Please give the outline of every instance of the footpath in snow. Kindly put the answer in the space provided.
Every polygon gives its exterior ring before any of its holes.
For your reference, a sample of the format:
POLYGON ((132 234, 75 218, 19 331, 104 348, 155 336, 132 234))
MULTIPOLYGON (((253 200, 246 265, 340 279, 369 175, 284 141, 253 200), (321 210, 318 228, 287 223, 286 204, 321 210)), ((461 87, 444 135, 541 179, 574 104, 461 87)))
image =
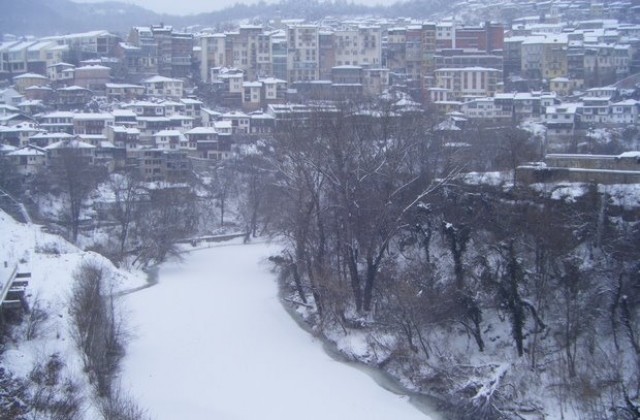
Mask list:
POLYGON ((274 247, 264 244, 244 245, 237 241, 186 254, 183 263, 165 263, 160 270, 157 285, 129 295, 126 299, 133 336, 123 368, 122 385, 154 419, 277 420, 306 419, 427 420, 431 419, 411 405, 406 397, 396 395, 381 388, 367 374, 329 357, 323 350, 320 342, 298 327, 281 305, 277 296, 277 284, 264 259, 277 251, 274 247))

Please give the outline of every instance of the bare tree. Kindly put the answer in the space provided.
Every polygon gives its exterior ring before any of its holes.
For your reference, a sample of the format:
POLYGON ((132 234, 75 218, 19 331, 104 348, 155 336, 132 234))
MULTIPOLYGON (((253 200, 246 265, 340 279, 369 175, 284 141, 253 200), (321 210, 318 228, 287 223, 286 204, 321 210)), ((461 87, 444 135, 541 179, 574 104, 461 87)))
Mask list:
POLYGON ((170 256, 178 256, 179 252, 177 245, 179 240, 185 239, 196 231, 198 221, 195 195, 190 188, 183 186, 168 186, 148 191, 149 199, 141 203, 141 214, 137 221, 136 236, 139 245, 137 249, 137 260, 144 265, 163 262, 170 256))
POLYGON ((241 152, 240 156, 234 164, 235 169, 243 181, 240 193, 239 211, 245 225, 247 232, 247 237, 256 237, 258 233, 259 221, 266 216, 267 211, 265 203, 269 198, 268 189, 271 185, 271 179, 273 171, 265 157, 265 144, 259 145, 257 149, 252 148, 248 148, 241 152))
POLYGON ((226 213, 228 209, 229 201, 237 192, 238 186, 238 177, 239 173, 235 167, 235 161, 231 159, 210 162, 205 168, 201 168, 196 171, 196 178, 208 193, 208 198, 215 200, 216 207, 219 209, 219 225, 224 227, 226 213))
POLYGON ((61 193, 64 198, 66 214, 64 218, 69 230, 71 240, 75 242, 78 236, 84 201, 88 198, 90 193, 95 189, 101 179, 106 177, 106 169, 98 166, 93 163, 90 157, 86 155, 83 149, 70 143, 68 147, 61 148, 56 156, 52 158, 51 168, 54 187, 61 193))
POLYGON ((73 336, 83 355, 84 364, 98 395, 102 397, 110 395, 112 388, 112 380, 122 358, 124 356, 126 337, 121 319, 118 314, 108 279, 102 268, 93 263, 86 263, 79 268, 74 275, 75 282, 69 304, 69 309, 73 323, 73 336))
POLYGON ((39 294, 36 294, 31 301, 31 306, 26 316, 25 335, 26 340, 31 340, 38 337, 44 322, 48 319, 48 312, 42 308, 42 301, 39 296, 39 294))
POLYGON ((127 247, 130 237, 130 233, 138 215, 139 205, 144 195, 140 178, 133 172, 127 172, 123 174, 115 174, 111 176, 108 186, 113 193, 114 201, 111 214, 118 224, 117 239, 118 237, 118 260, 121 261, 124 257, 127 251, 127 247))

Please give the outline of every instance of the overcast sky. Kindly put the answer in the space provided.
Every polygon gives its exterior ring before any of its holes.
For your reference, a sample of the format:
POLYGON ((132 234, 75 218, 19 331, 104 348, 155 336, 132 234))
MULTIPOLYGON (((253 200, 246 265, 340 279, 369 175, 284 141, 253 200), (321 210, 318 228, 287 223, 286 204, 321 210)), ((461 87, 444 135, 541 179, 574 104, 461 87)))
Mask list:
MULTIPOLYGON (((219 10, 233 5, 236 3, 245 3, 250 4, 255 3, 259 0, 121 0, 121 1, 141 6, 159 13, 165 13, 177 15, 185 15, 219 10)), ((355 3, 373 5, 385 2, 382 0, 354 0, 355 3)), ((73 0, 73 1, 86 3, 91 2, 98 2, 103 0, 73 0)), ((267 0, 268 3, 274 0, 267 0)))

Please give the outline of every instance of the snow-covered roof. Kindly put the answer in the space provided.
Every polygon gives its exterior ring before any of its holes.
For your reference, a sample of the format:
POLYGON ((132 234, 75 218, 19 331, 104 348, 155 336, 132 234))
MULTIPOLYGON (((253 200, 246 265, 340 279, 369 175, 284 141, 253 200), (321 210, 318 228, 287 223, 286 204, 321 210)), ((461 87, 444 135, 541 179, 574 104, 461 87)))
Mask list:
POLYGON ((213 124, 216 129, 231 129, 232 127, 232 122, 230 121, 215 121, 213 124))
POLYGON ((129 109, 115 109, 110 113, 115 117, 136 117, 137 115, 135 112, 129 109))
POLYGON ((28 47, 28 51, 37 51, 47 47, 52 44, 52 41, 40 41, 28 47))
POLYGON ((42 115, 41 118, 73 118, 73 116, 77 114, 76 113, 68 111, 56 111, 45 114, 42 115))
POLYGON ((203 104, 203 102, 199 100, 191 98, 181 98, 180 101, 184 104, 192 104, 196 105, 199 104, 203 104))
POLYGON ((620 158, 640 158, 640 151, 627 151, 629 152, 624 152, 619 155, 620 158))
POLYGON ((137 116, 137 120, 143 122, 147 121, 148 122, 159 122, 161 121, 170 122, 170 119, 166 117, 158 116, 137 116))
POLYGON ((32 146, 26 146, 28 147, 21 148, 7 153, 8 156, 46 156, 45 152, 39 148, 32 146))
POLYGON ((181 80, 158 75, 156 75, 144 80, 143 83, 152 83, 171 82, 181 82, 181 80))
POLYGON ((218 132, 212 127, 207 127, 199 126, 201 127, 196 127, 186 132, 185 134, 215 134, 218 132))
POLYGON ((40 91, 44 90, 48 90, 50 91, 54 90, 52 88, 48 86, 43 86, 33 85, 28 87, 27 88, 26 86, 25 91, 35 91, 40 90, 40 91))
POLYGON ((138 128, 134 128, 122 126, 117 125, 112 127, 114 133, 138 134, 140 134, 140 130, 138 128))
POLYGON ((6 153, 17 150, 18 149, 14 146, 6 144, 0 143, 0 153, 6 153))
POLYGON ((250 117, 246 114, 242 112, 238 111, 232 111, 230 112, 225 113, 221 116, 224 118, 247 118, 250 117))
POLYGON ((93 149, 96 147, 80 140, 74 139, 73 140, 61 141, 57 142, 45 147, 45 150, 62 149, 66 148, 83 149, 93 149))
POLYGON ((60 132, 52 133, 46 132, 42 132, 36 134, 32 136, 30 136, 30 139, 34 140, 41 139, 56 139, 60 140, 69 139, 73 139, 74 135, 68 133, 60 132))
POLYGON ((42 132, 45 131, 38 128, 34 125, 35 124, 30 123, 22 123, 12 126, 0 126, 0 132, 42 132))
POLYGON ((50 65, 48 65, 47 68, 60 67, 64 67, 75 68, 76 66, 72 64, 64 62, 60 62, 50 65))
POLYGON ((195 119, 192 117, 186 116, 178 114, 173 114, 167 117, 169 120, 176 121, 192 121, 195 119))
POLYGON ((262 112, 258 112, 256 113, 252 113, 250 116, 251 119, 274 119, 276 118, 272 115, 262 112))
POLYGON ((183 134, 178 130, 162 130, 152 135, 154 136, 152 137, 169 137, 180 136, 183 134))
POLYGON ((453 68, 441 68, 434 71, 439 72, 453 72, 474 71, 483 71, 495 72, 499 72, 503 71, 494 68, 490 68, 477 66, 471 66, 473 67, 453 68))
POLYGON ((106 66, 95 64, 91 64, 93 65, 87 65, 75 68, 76 71, 84 71, 103 70, 110 70, 111 68, 106 66))
POLYGON ((113 115, 109 113, 76 113, 72 116, 74 120, 110 120, 115 119, 113 115))
POLYGON ((34 73, 25 73, 13 77, 13 80, 32 79, 42 79, 47 80, 48 78, 47 77, 40 74, 34 73))
POLYGON ((90 90, 83 87, 75 85, 72 86, 64 87, 63 88, 59 88, 58 91, 67 91, 71 92, 76 91, 88 91, 90 90))
POLYGON ((100 134, 80 134, 76 136, 81 140, 89 140, 96 141, 105 140, 107 136, 100 134))

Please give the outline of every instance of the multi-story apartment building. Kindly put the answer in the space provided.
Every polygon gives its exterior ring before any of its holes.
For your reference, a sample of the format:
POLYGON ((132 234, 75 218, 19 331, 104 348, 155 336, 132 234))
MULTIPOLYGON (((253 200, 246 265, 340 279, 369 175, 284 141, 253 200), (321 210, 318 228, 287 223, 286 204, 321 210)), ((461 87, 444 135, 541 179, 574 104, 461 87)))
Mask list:
POLYGON ((221 33, 217 33, 215 34, 205 34, 200 36, 199 41, 201 58, 200 56, 200 77, 203 82, 211 82, 211 74, 210 72, 212 68, 227 66, 226 53, 226 35, 221 33))
POLYGON ((420 86, 422 96, 425 96, 429 88, 435 85, 434 75, 433 72, 435 69, 436 36, 436 27, 435 23, 422 24, 421 35, 421 54, 422 58, 421 67, 421 74, 422 82, 420 86))
POLYGON ((172 77, 172 55, 173 51, 172 40, 172 35, 173 29, 171 26, 167 26, 160 24, 162 25, 151 25, 150 30, 156 47, 157 57, 158 74, 167 77, 172 77))
POLYGON ((58 86, 62 86, 67 85, 73 82, 75 65, 67 63, 62 62, 48 66, 46 74, 51 83, 58 86))
POLYGON ((389 87, 390 81, 390 73, 388 69, 384 68, 365 68, 363 71, 363 93, 366 95, 380 95, 389 87))
POLYGON ((529 79, 538 80, 542 80, 542 66, 544 51, 545 36, 541 35, 539 36, 531 36, 522 41, 521 48, 521 70, 520 70, 522 77, 529 79))
POLYGON ((335 66, 354 65, 365 67, 379 67, 382 62, 382 32, 380 27, 370 26, 362 26, 357 28, 349 29, 335 30, 333 35, 335 60, 335 66))
POLYGON ((522 44, 527 37, 521 36, 512 36, 504 39, 503 60, 503 69, 505 81, 509 80, 510 77, 520 76, 522 71, 522 44))
POLYGON ((286 101, 287 85, 287 81, 275 78, 266 78, 264 79, 260 79, 260 82, 262 82, 264 92, 263 95, 265 105, 268 104, 284 103, 286 101))
POLYGON ((447 48, 455 48, 468 49, 482 51, 489 53, 503 50, 504 44, 504 29, 503 25, 499 23, 485 22, 484 26, 472 27, 456 27, 451 29, 451 45, 447 48))
MULTIPOLYGON (((405 55, 404 59, 405 65, 405 72, 410 81, 414 82, 419 86, 422 73, 422 63, 424 57, 422 39, 422 26, 418 25, 412 25, 407 28, 405 34, 405 55)), ((431 53, 435 53, 435 49, 431 53)))
POLYGON ((258 34, 257 33, 256 52, 256 77, 264 77, 273 76, 273 66, 271 32, 263 32, 258 34))
POLYGON ((34 86, 43 86, 49 84, 49 79, 41 74, 31 73, 23 73, 13 77, 13 81, 15 89, 20 93, 23 94, 27 88, 34 86))
POLYGON ((225 106, 240 106, 242 102, 242 95, 244 94, 243 83, 245 79, 243 71, 235 68, 218 68, 211 68, 211 81, 219 86, 219 102, 225 106))
POLYGON ((501 90, 502 76, 502 71, 490 68, 476 67, 471 67, 467 68, 446 68, 435 70, 435 81, 436 87, 446 89, 451 92, 453 97, 459 100, 465 97, 475 97, 492 96, 501 90))
POLYGON ((149 27, 135 27, 130 30, 127 42, 119 44, 116 48, 116 55, 124 64, 132 80, 138 82, 143 79, 158 73, 158 48, 152 32, 149 27))
POLYGON ((331 77, 331 69, 338 64, 336 64, 336 45, 335 38, 336 36, 334 32, 329 30, 321 30, 319 33, 319 45, 318 49, 319 61, 319 80, 329 80, 331 77))
POLYGON ((584 61, 585 50, 583 42, 580 40, 572 40, 569 35, 569 41, 567 47, 567 77, 571 79, 584 81, 585 72, 584 71, 584 61))
POLYGON ((270 34, 272 65, 272 73, 275 78, 287 81, 288 77, 288 70, 287 72, 288 61, 287 32, 283 30, 270 32, 270 34))
POLYGON ((75 68, 74 73, 74 85, 82 87, 97 92, 106 92, 106 84, 110 82, 110 67, 99 65, 92 65, 88 66, 83 66, 75 68))
POLYGON ((35 42, 35 43, 26 48, 26 67, 28 72, 33 72, 41 74, 46 74, 47 66, 63 61, 63 54, 69 49, 65 47, 59 48, 56 42, 49 40, 35 42))
POLYGON ((127 61, 131 60, 140 74, 155 73, 167 77, 185 78, 190 76, 193 56, 193 34, 175 32, 172 27, 161 24, 148 27, 135 27, 130 30, 127 44, 120 46, 120 52, 127 61))
POLYGON ((319 80, 319 56, 318 52, 319 40, 319 29, 317 25, 301 25, 289 25, 287 28, 287 72, 288 70, 287 81, 290 83, 297 81, 319 80))
POLYGON ((7 75, 25 73, 29 71, 27 56, 28 48, 36 43, 32 40, 30 41, 21 41, 4 43, 0 45, 0 55, 2 72, 7 75))
MULTIPOLYGON (((533 86, 538 87, 543 80, 547 81, 559 77, 567 77, 571 70, 571 65, 576 66, 575 62, 571 64, 569 50, 569 38, 564 34, 539 34, 528 36, 516 36, 505 39, 504 65, 505 77, 521 76, 529 81, 533 86)), ((575 73, 581 71, 576 69, 575 73)))
POLYGON ((549 80, 557 77, 566 76, 568 71, 568 58, 567 54, 568 48, 568 39, 563 36, 558 36, 554 35, 546 38, 543 44, 543 57, 541 69, 542 78, 548 81, 549 80))
POLYGON ((79 135, 105 135, 106 133, 107 127, 115 125, 114 124, 115 117, 109 113, 74 113, 73 118, 73 126, 74 134, 79 135))
POLYGON ((473 50, 451 49, 447 49, 445 50, 440 50, 434 57, 434 65, 436 69, 441 68, 487 67, 488 68, 494 68, 499 70, 503 70, 504 64, 502 54, 490 54, 478 52, 473 50))
POLYGON ((73 119, 74 113, 66 111, 56 111, 40 115, 37 119, 40 127, 50 133, 62 133, 73 134, 73 119))
POLYGON ((383 50, 383 65, 391 71, 402 73, 406 72, 406 40, 407 28, 389 28, 386 33, 386 44, 383 50))
POLYGON ((66 61, 78 62, 83 60, 104 57, 113 55, 115 48, 121 40, 118 36, 103 30, 95 31, 58 36, 47 37, 40 40, 45 41, 54 41, 60 46, 66 46, 68 50, 66 61))
MULTIPOLYGON (((233 59, 232 66, 244 70, 249 80, 255 80, 258 70, 258 49, 259 39, 263 32, 262 26, 248 25, 243 25, 239 29, 238 34, 234 35, 233 50, 233 59)), ((264 53, 264 44, 263 45, 263 52, 260 54, 262 59, 269 59, 268 54, 264 53)), ((263 38, 259 40, 264 43, 265 39, 263 38)))
POLYGON ((183 95, 183 82, 182 80, 161 76, 155 76, 143 81, 142 84, 145 88, 147 95, 160 97, 181 98, 183 95))
POLYGON ((189 78, 192 74, 193 46, 194 42, 193 35, 189 33, 183 33, 173 32, 171 35, 171 45, 172 49, 171 58, 171 71, 170 76, 174 78, 189 78))
POLYGON ((145 93, 145 87, 141 85, 134 84, 114 83, 107 83, 105 84, 107 98, 111 100, 123 101, 137 99, 141 98, 145 93))
POLYGON ((441 21, 436 24, 436 49, 443 49, 454 48, 455 42, 454 43, 455 31, 456 27, 460 23, 456 21, 441 21))
POLYGON ((243 82, 242 106, 244 110, 249 111, 256 110, 260 108, 263 101, 262 94, 263 88, 263 84, 260 82, 243 82))

